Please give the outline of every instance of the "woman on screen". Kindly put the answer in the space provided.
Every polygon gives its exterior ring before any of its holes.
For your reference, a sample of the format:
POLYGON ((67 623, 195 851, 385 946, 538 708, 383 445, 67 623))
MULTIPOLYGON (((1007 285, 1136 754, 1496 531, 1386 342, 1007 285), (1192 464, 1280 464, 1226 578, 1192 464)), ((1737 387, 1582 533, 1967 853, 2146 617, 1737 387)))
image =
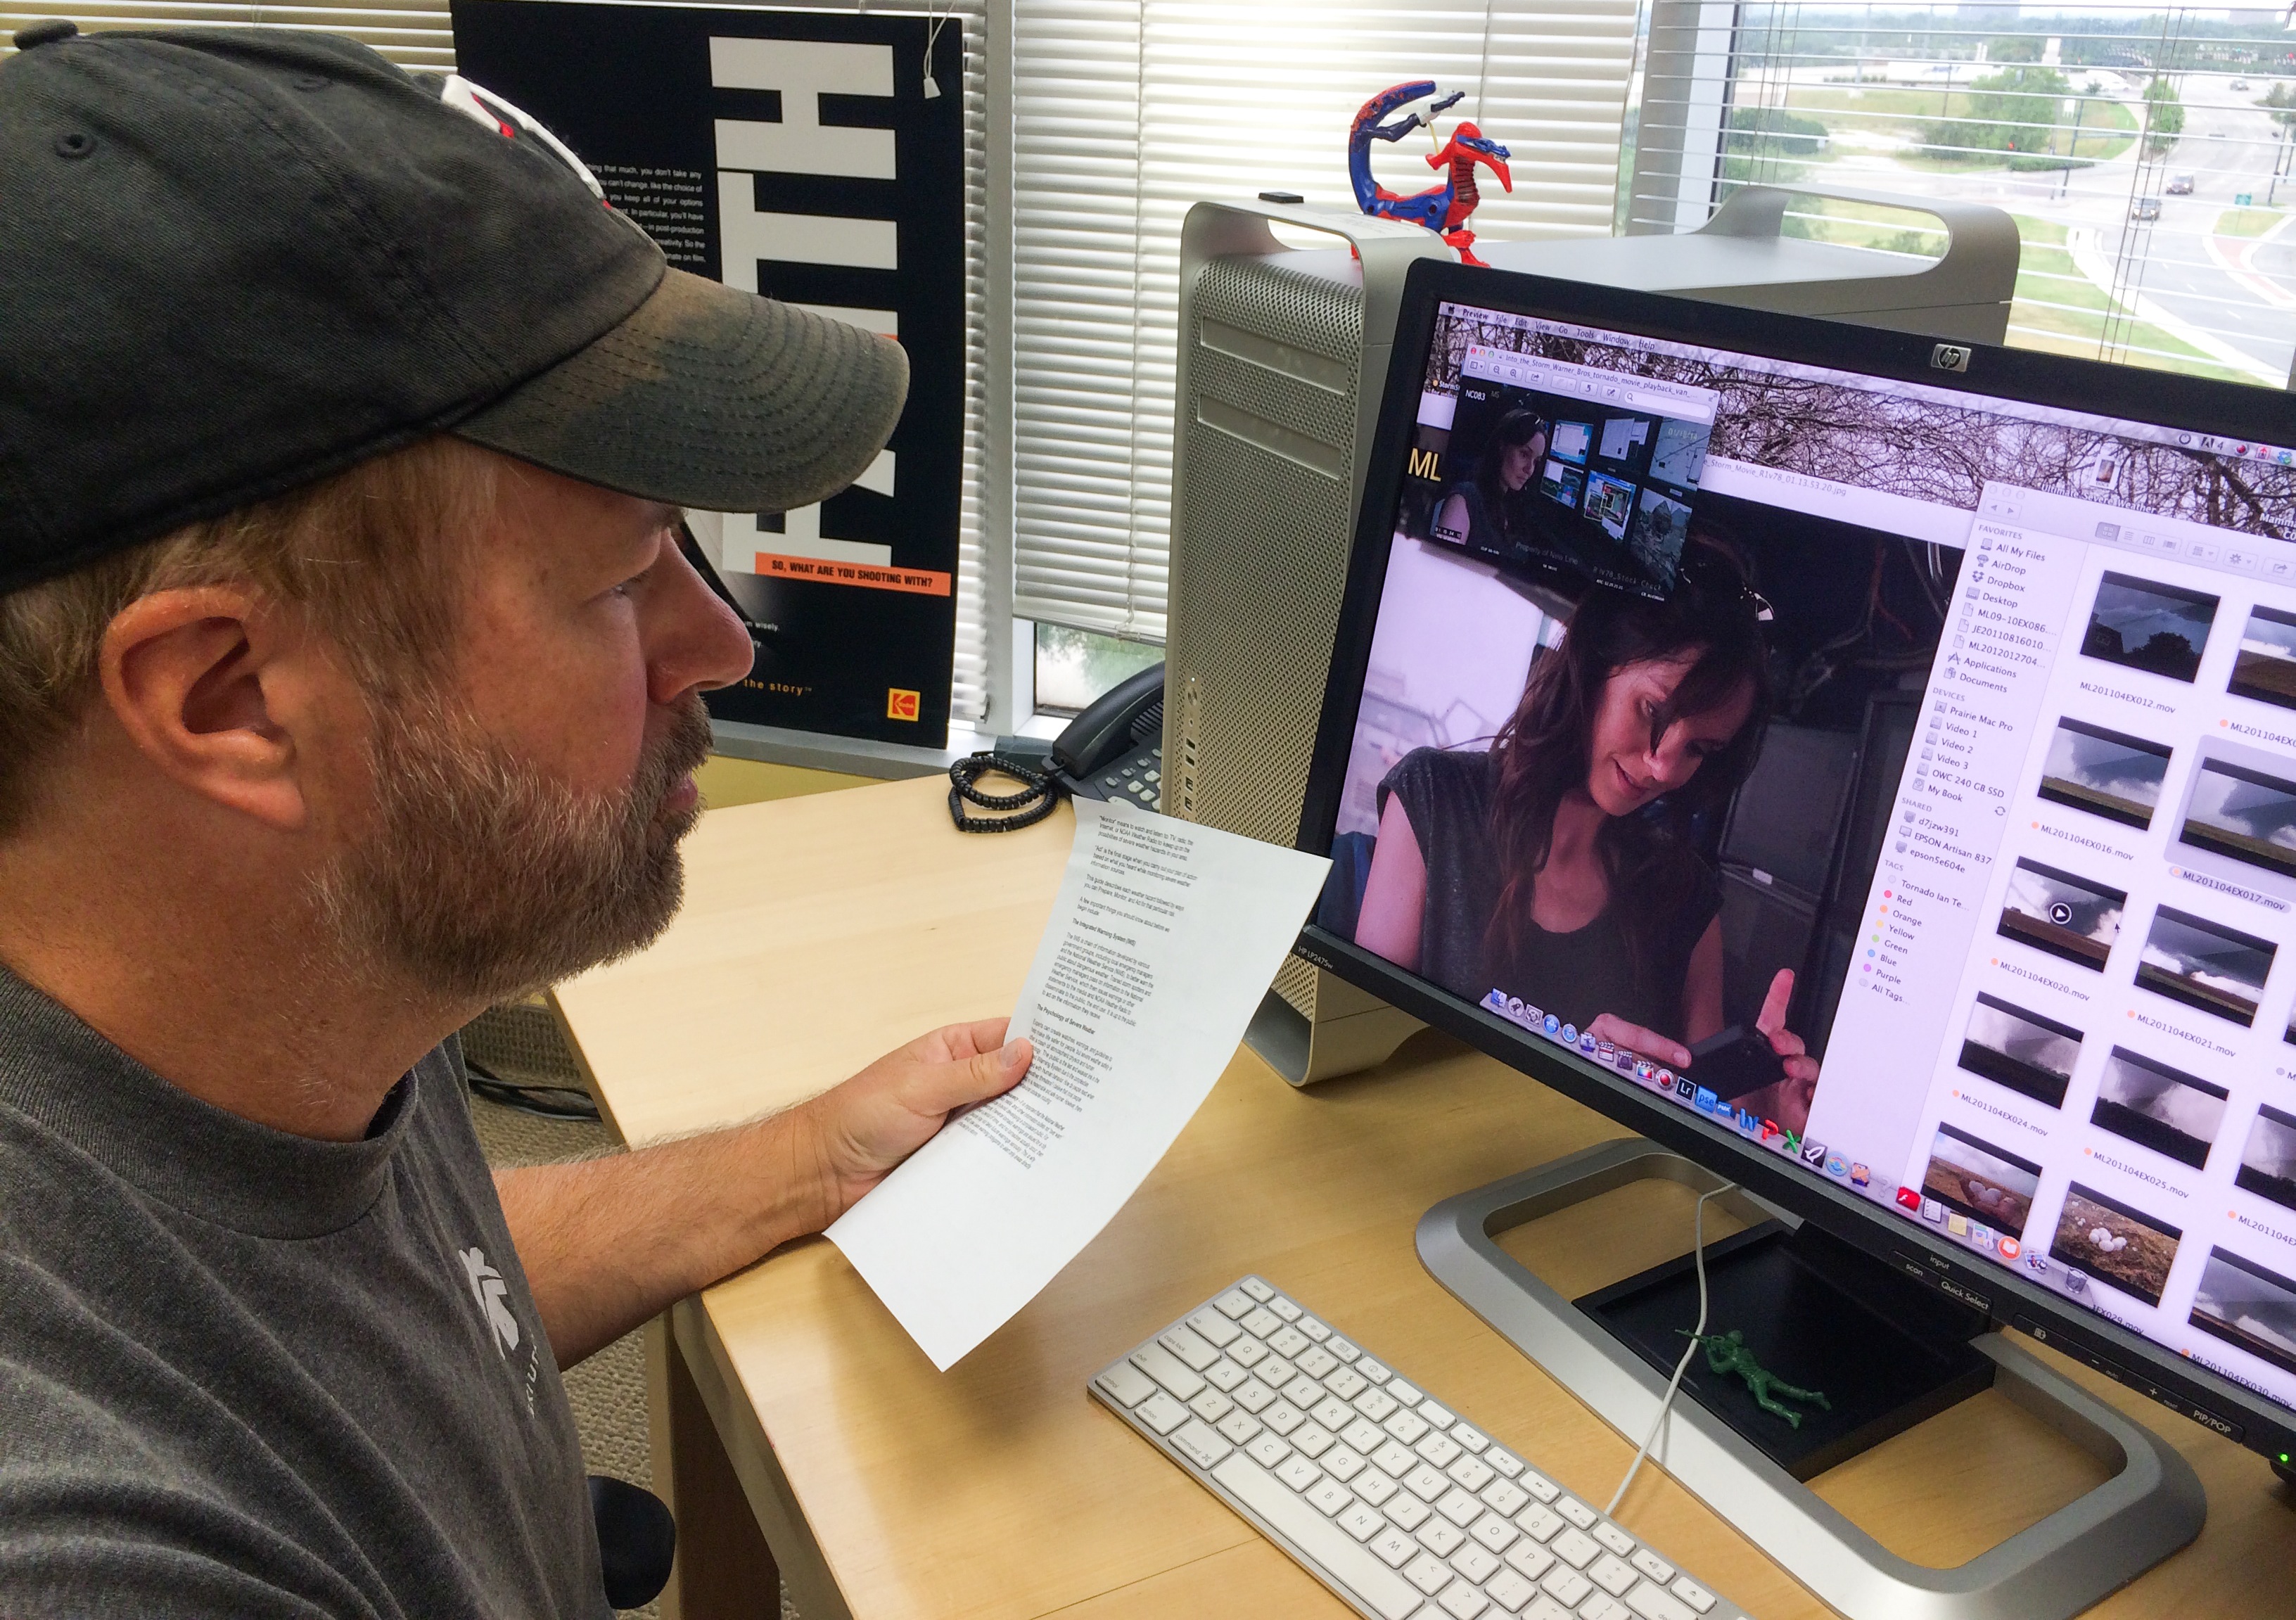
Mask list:
MULTIPOLYGON (((1694 537, 1684 554, 1680 585, 1665 601, 1600 588, 1586 595, 1560 644, 1537 660, 1516 710, 1486 754, 1414 749, 1381 782, 1379 830, 1357 924, 1356 942, 1475 1002, 1494 988, 1546 1009, 1633 1052, 1695 1073, 1687 1047, 1724 1029, 1718 880, 1691 844, 1693 825, 1718 818, 1757 756, 1769 698, 1759 601, 1727 552, 1694 537)), ((1819 1068, 1783 1020, 1794 976, 1778 972, 1757 1024, 1783 1060, 1786 1079, 1742 1103, 1799 1131, 1819 1068)))
POLYGON ((1433 529, 1438 538, 1454 544, 1472 544, 1485 551, 1499 551, 1516 536, 1521 520, 1518 509, 1546 454, 1551 435, 1549 424, 1534 411, 1518 408, 1501 416, 1478 459, 1474 475, 1451 487, 1438 509, 1433 529))

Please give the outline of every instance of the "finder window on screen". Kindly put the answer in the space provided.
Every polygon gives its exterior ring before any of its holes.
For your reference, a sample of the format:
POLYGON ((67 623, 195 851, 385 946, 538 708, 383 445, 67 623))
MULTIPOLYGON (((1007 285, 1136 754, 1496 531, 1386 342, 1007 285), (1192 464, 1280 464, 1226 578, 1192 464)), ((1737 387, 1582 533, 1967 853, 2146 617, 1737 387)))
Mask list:
POLYGON ((2131 422, 1445 304, 1431 345, 1334 834, 1334 870, 1317 920, 1462 1001, 1631 1076, 1656 1094, 2283 1403, 2296 1404, 2296 974, 2287 949, 2296 896, 2296 451, 2207 442, 2131 422), (1702 1069, 1690 1047, 1737 1029, 1768 1045, 1775 1069, 1702 1069))

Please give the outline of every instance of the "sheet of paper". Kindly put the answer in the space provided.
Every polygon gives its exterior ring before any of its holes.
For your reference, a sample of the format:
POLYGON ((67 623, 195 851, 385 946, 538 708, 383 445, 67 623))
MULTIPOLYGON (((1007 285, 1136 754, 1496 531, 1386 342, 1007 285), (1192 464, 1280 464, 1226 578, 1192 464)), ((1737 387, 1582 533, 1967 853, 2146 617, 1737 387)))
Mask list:
POLYGON ((1108 1223, 1161 1158, 1222 1073, 1322 887, 1328 861, 1116 803, 1078 799, 1075 846, 1049 922, 1013 1017, 1012 1032, 1034 1043, 1032 1070, 1013 1092, 962 1114, 829 1229, 827 1232, 939 1370, 952 1366, 1032 1299, 1108 1223))

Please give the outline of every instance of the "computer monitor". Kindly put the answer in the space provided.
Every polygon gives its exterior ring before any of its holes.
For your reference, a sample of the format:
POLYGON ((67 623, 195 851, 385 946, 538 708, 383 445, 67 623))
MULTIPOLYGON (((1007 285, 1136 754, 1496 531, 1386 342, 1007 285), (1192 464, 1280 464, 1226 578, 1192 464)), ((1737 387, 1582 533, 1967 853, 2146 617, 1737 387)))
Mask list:
POLYGON ((2024 1328, 2281 1462, 2296 1436, 2296 422, 2284 397, 2244 387, 1425 262, 1410 271, 1300 834, 1302 847, 1346 855, 1300 950, 1312 960, 2004 1323, 2024 1328), (1756 1041, 1685 1064, 1679 1051, 1736 1029, 1756 1041), (1809 1060, 1780 1068, 1763 1054, 1800 1043, 1809 1060))

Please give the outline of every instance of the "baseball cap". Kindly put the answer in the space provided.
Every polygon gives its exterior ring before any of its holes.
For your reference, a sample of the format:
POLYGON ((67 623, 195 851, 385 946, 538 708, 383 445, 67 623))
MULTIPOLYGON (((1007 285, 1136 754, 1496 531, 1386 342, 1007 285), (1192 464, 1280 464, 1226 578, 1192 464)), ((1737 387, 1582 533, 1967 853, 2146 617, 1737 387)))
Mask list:
POLYGON ((456 77, 408 73, 348 38, 280 29, 124 30, 87 36, 53 21, 18 32, 19 53, 0 65, 0 593, 15 589, 444 430, 592 484, 684 507, 779 512, 822 500, 863 472, 890 434, 906 391, 907 363, 897 345, 855 327, 676 270, 636 224, 608 206, 592 175, 548 130, 508 102, 456 77))

